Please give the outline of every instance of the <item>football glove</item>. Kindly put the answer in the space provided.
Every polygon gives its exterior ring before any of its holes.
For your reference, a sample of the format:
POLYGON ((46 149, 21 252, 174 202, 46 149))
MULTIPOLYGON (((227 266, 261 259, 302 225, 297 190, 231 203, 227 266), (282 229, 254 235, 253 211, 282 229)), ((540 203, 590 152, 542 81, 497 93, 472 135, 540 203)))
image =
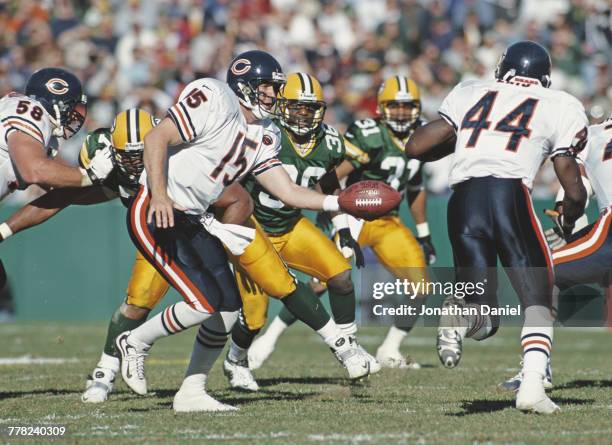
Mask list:
POLYGON ((421 237, 417 237, 417 240, 421 246, 422 249, 425 256, 426 264, 430 265, 436 262, 436 252, 431 240, 431 235, 421 237))
POLYGON ((316 223, 317 227, 318 227, 324 231, 328 231, 328 232, 332 230, 332 222, 331 213, 322 211, 317 213, 316 218, 316 223))
POLYGON ((338 249, 346 259, 347 258, 355 257, 355 261, 357 268, 363 268, 365 265, 364 255, 358 243, 353 238, 348 227, 338 230, 334 238, 338 249))
POLYGON ((113 169, 114 165, 112 153, 109 147, 105 147, 104 149, 97 151, 85 170, 91 181, 94 185, 101 184, 106 179, 113 169))
POLYGON ((567 244, 567 240, 573 232, 574 224, 568 225, 564 222, 563 214, 556 210, 546 209, 543 212, 552 219, 553 224, 553 228, 549 229, 544 232, 547 242, 552 251, 560 248, 567 244))

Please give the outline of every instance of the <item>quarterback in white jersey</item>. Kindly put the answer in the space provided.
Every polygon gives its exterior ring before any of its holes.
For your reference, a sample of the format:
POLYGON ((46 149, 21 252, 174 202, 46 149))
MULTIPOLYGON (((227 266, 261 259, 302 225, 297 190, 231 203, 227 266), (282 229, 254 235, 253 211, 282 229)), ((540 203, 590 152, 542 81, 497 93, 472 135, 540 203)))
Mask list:
POLYGON ((109 150, 92 160, 92 165, 86 169, 71 167, 51 158, 51 154, 57 143, 56 137, 69 138, 78 131, 84 122, 86 111, 86 101, 82 91, 80 81, 72 74, 60 68, 44 68, 32 74, 26 85, 25 94, 11 93, 0 99, 0 189, 0 200, 16 189, 24 189, 35 183, 45 188, 54 187, 77 187, 91 185, 102 181, 113 168, 109 150))
POLYGON ((571 234, 575 221, 584 211, 586 194, 575 157, 587 142, 587 122, 583 107, 576 99, 564 92, 549 90, 551 63, 548 51, 535 42, 523 41, 510 46, 500 59, 495 75, 496 80, 464 82, 453 88, 438 111, 442 118, 416 130, 406 147, 407 154, 423 159, 439 150, 441 154, 455 151, 449 179, 453 190, 448 207, 448 228, 455 264, 457 281, 486 283, 484 294, 446 301, 446 306, 466 307, 477 315, 450 315, 441 317, 438 332, 438 354, 443 364, 450 368, 457 366, 461 357, 464 337, 483 341, 497 331, 500 319, 479 308, 497 305, 496 290, 496 265, 499 257, 521 302, 525 318, 521 338, 523 353, 523 382, 517 394, 516 407, 522 410, 551 413, 559 409, 544 393, 544 381, 553 339, 552 297, 553 277, 551 256, 532 204, 529 189, 536 173, 547 158, 551 158, 565 194, 561 224, 566 235, 571 234))
MULTIPOLYGON (((141 252, 185 298, 132 331, 127 331, 117 336, 116 345, 122 356, 121 368, 123 379, 138 394, 147 392, 143 358, 156 339, 202 324, 186 377, 175 398, 173 408, 178 411, 215 411, 236 409, 212 399, 204 390, 207 375, 237 317, 241 298, 224 249, 203 216, 225 188, 249 173, 266 189, 287 205, 315 210, 339 211, 338 198, 296 185, 276 158, 280 145, 280 134, 269 118, 275 114, 277 93, 285 79, 279 64, 272 56, 262 51, 248 51, 236 57, 229 67, 227 84, 211 79, 201 79, 189 84, 163 121, 145 136, 144 161, 145 167, 140 190, 130 207, 128 229, 133 241, 141 252), (215 335, 222 335, 223 342, 212 348, 203 345, 215 335)), ((342 332, 312 294, 311 302, 295 291, 281 299, 286 306, 298 298, 307 324, 321 335, 354 378, 369 374, 369 365, 364 356, 342 332)), ((234 236, 253 239, 254 229, 226 225, 234 236)))

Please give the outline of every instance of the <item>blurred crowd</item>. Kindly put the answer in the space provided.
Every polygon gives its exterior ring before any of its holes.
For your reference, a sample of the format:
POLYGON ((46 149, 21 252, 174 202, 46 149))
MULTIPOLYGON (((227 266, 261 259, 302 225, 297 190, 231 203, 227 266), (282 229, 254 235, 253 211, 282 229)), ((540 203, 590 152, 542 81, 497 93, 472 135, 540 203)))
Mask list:
MULTIPOLYGON (((612 89, 611 85, 612 27, 610 0, 175 0, 0 0, 0 25, 4 31, 0 37, 0 94, 23 89, 29 74, 44 66, 65 66, 82 78, 89 101, 87 129, 109 125, 117 111, 138 105, 162 117, 186 83, 198 77, 209 76, 224 79, 228 63, 237 52, 255 48, 268 50, 279 60, 287 73, 300 70, 314 74, 322 82, 328 106, 326 121, 343 129, 352 119, 376 115, 376 89, 388 74, 408 74, 421 86, 424 114, 431 119, 448 90, 458 82, 470 78, 491 78, 499 57, 507 45, 523 38, 537 41, 549 48, 553 60, 552 87, 567 90, 582 100, 592 122, 599 122, 612 112, 612 89)), ((428 187, 439 194, 446 190, 445 161, 430 166, 428 187)), ((545 170, 536 185, 536 196, 550 196, 555 190, 554 174, 545 170)), ((64 156, 74 160, 81 141, 77 137, 64 148, 64 156)))

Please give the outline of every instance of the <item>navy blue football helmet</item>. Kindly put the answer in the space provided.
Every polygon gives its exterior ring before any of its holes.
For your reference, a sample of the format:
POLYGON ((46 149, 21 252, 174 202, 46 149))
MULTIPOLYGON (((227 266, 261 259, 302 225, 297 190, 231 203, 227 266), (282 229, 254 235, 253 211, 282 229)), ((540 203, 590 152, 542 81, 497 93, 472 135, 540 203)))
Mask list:
POLYGON ((61 68, 43 68, 32 74, 26 84, 25 95, 31 97, 40 102, 51 117, 52 122, 55 127, 53 135, 67 139, 76 134, 85 122, 87 111, 87 99, 83 93, 81 83, 75 75, 61 68))
POLYGON ((226 82, 235 93, 243 105, 251 110, 258 119, 270 118, 277 115, 276 97, 281 86, 286 82, 286 78, 279 63, 273 56, 266 52, 258 50, 252 50, 241 53, 233 59, 227 72, 226 82), (257 91, 260 84, 271 84, 274 88, 274 97, 267 96, 257 91), (271 104, 262 102, 266 99, 271 100, 271 104))
POLYGON ((548 88, 551 84, 550 76, 551 70, 551 59, 547 50, 539 44, 532 41, 520 41, 508 47, 500 59, 496 69, 495 76, 498 80, 507 80, 514 76, 519 76, 536 79, 540 81, 544 87, 548 88))

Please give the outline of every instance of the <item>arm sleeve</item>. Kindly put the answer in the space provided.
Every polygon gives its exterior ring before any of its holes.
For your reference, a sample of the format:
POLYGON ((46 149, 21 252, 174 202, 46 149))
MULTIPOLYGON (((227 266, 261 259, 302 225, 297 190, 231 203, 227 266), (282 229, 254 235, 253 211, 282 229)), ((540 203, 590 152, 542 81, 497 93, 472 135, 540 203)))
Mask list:
POLYGON ((418 162, 417 172, 411 177, 407 183, 406 190, 410 192, 420 191, 424 189, 423 174, 423 162, 412 160, 408 162, 414 161, 418 162))
POLYGON ((550 157, 552 158, 558 155, 575 156, 581 152, 586 147, 588 136, 587 126, 588 122, 583 105, 576 99, 572 97, 565 104, 565 106, 561 108, 556 128, 551 143, 551 148, 550 157))
POLYGON ((277 129, 272 131, 268 129, 265 133, 260 146, 258 155, 255 161, 251 173, 255 176, 259 175, 275 167, 282 166, 282 162, 277 157, 281 148, 281 136, 277 129), (271 142, 267 144, 265 142, 266 138, 270 138, 271 142))

